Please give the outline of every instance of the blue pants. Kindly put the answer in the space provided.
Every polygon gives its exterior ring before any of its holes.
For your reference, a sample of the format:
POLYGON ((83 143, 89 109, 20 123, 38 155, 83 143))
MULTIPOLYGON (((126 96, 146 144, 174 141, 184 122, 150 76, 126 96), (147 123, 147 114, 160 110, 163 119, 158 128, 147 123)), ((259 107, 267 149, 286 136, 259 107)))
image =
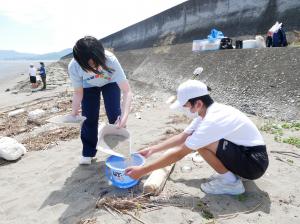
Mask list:
POLYGON ((81 137, 83 148, 82 155, 86 157, 94 157, 97 151, 96 147, 98 139, 98 125, 100 105, 100 93, 102 92, 106 112, 108 120, 110 124, 114 124, 120 114, 121 116, 120 99, 121 93, 117 83, 109 83, 102 87, 98 87, 84 88, 83 93, 83 98, 81 103, 82 107, 82 115, 87 118, 83 123, 81 130, 81 137))

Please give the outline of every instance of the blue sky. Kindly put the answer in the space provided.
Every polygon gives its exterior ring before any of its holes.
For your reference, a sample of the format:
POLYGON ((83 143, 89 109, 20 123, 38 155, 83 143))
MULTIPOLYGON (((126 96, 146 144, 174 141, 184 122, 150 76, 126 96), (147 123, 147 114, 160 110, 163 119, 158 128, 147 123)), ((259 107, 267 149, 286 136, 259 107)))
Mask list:
POLYGON ((72 47, 77 40, 86 35, 90 35, 101 38, 149 17, 183 2, 185 0, 83 0, 47 0, 0 0, 0 50, 15 50, 20 52, 37 53, 45 53, 59 51, 63 49, 72 47))

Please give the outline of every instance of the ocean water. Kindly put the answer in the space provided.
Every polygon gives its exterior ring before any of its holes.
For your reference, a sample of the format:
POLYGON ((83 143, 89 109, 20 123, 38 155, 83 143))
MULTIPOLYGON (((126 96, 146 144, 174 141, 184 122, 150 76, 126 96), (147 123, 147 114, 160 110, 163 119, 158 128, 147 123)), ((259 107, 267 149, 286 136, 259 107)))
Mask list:
MULTIPOLYGON (((29 66, 32 62, 37 69, 40 66, 39 63, 40 61, 19 60, 14 60, 10 61, 6 60, 0 60, 0 80, 9 77, 11 78, 16 77, 22 74, 27 75, 28 75, 29 66)), ((54 61, 42 61, 45 63, 46 67, 54 61)))

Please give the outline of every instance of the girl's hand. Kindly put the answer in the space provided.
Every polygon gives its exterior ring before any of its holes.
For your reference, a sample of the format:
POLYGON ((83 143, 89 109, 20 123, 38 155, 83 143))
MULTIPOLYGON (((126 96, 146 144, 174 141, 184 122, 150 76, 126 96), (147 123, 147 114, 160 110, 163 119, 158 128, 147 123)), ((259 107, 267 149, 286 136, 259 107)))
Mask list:
POLYGON ((127 118, 121 117, 119 115, 115 123, 115 124, 117 127, 118 128, 126 128, 127 118))

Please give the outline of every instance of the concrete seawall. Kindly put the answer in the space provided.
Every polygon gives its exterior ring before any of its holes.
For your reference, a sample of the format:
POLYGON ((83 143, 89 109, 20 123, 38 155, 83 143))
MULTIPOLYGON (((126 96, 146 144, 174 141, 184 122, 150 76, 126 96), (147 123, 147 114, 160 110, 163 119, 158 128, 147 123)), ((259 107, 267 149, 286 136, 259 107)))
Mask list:
POLYGON ((277 21, 283 22, 287 31, 300 28, 300 0, 262 0, 258 1, 248 0, 190 0, 163 12, 106 37, 101 40, 105 46, 117 50, 122 50, 135 49, 160 45, 160 41, 166 41, 170 43, 178 43, 189 42, 194 39, 206 38, 212 28, 216 28, 222 31, 227 36, 239 36, 246 35, 265 34, 270 27, 277 21))
POLYGON ((273 118, 287 120, 300 120, 300 94, 299 90, 300 82, 299 74, 300 68, 300 48, 276 48, 254 49, 228 50, 194 53, 191 51, 192 43, 186 43, 169 46, 165 46, 115 52, 124 69, 127 76, 131 83, 140 85, 144 88, 150 88, 150 92, 166 92, 170 95, 175 94, 175 91, 179 84, 192 77, 195 68, 202 66, 204 70, 199 79, 209 85, 213 90, 211 94, 216 101, 225 103, 236 107, 245 112, 267 118, 273 118))

